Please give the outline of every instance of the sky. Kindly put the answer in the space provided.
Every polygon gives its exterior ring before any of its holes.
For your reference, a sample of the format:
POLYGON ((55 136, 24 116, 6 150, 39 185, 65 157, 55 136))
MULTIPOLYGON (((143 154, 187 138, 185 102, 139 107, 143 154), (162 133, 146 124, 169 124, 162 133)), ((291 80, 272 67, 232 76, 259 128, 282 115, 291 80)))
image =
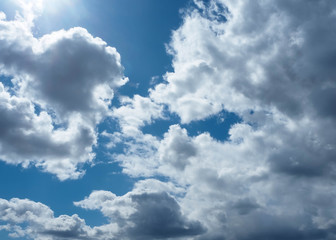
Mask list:
POLYGON ((185 239, 194 240, 331 240, 336 238, 336 107, 336 2, 332 0, 128 0, 2 0, 0 4, 0 239, 41 240, 185 239))

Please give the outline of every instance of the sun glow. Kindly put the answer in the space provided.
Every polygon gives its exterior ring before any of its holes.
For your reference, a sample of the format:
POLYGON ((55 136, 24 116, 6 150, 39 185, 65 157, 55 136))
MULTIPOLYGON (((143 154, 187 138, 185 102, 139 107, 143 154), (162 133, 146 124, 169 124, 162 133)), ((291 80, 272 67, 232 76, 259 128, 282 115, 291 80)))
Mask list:
POLYGON ((42 0, 44 3, 44 11, 50 14, 59 14, 64 9, 69 8, 73 8, 75 5, 77 1, 75 0, 42 0))
POLYGON ((36 17, 44 13, 47 14, 55 15, 61 13, 63 9, 74 8, 74 7, 78 1, 76 0, 12 0, 13 3, 20 7, 22 11, 22 15, 25 17, 29 16, 31 17, 32 16, 36 17))

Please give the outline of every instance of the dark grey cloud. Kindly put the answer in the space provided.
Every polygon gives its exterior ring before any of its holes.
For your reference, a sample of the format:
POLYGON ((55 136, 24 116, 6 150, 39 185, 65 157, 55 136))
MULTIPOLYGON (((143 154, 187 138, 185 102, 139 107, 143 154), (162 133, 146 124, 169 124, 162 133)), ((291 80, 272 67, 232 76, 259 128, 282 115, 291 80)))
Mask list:
POLYGON ((169 239, 176 238, 180 239, 191 238, 202 234, 206 232, 206 228, 202 225, 200 221, 188 218, 182 211, 180 203, 171 195, 162 189, 169 190, 176 193, 177 188, 174 188, 171 184, 152 179, 139 181, 135 186, 133 190, 122 196, 117 196, 109 191, 95 191, 83 200, 73 204, 86 209, 97 210, 101 211, 109 220, 111 224, 116 224, 120 227, 115 236, 125 239, 169 239))
POLYGON ((252 232, 250 236, 242 238, 240 239, 249 240, 255 239, 266 240, 270 239, 279 240, 284 240, 282 239, 291 240, 307 240, 324 239, 328 239, 328 235, 329 235, 327 231, 323 230, 309 230, 305 232, 297 229, 289 228, 291 227, 285 228, 280 228, 279 225, 276 225, 275 229, 270 228, 265 230, 264 232, 253 233, 252 232))
POLYGON ((187 220, 182 214, 178 203, 170 196, 166 192, 160 193, 145 193, 138 195, 132 195, 131 199, 136 205, 136 212, 129 216, 129 220, 136 226, 126 229, 127 234, 130 234, 130 239, 164 239, 195 236, 204 233, 205 229, 200 222, 187 220))
POLYGON ((330 87, 326 88, 318 88, 312 92, 311 96, 310 94, 312 104, 314 108, 318 115, 319 116, 323 118, 332 118, 332 120, 335 120, 336 114, 335 106, 336 102, 336 88, 334 87, 330 87))
POLYGON ((254 201, 250 199, 246 198, 242 199, 240 199, 232 204, 232 207, 237 210, 237 211, 240 215, 244 215, 248 214, 254 210, 259 208, 260 206, 254 201))
POLYGON ((285 217, 278 217, 270 215, 261 214, 257 215, 253 215, 253 219, 249 219, 249 222, 245 222, 246 225, 241 225, 241 227, 244 227, 244 231, 239 232, 237 228, 236 238, 239 239, 249 240, 256 239, 260 239, 264 240, 268 239, 281 240, 279 239, 294 240, 294 239, 303 240, 331 239, 334 237, 334 233, 328 229, 320 229, 315 226, 311 225, 307 227, 300 227, 300 225, 292 219, 288 219, 285 217))

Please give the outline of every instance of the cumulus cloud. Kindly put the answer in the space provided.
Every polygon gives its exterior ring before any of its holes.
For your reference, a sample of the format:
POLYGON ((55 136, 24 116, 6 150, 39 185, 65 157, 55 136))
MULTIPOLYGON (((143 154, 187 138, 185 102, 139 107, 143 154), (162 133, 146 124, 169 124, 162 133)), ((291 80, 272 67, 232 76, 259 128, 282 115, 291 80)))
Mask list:
POLYGON ((0 225, 0 230, 6 230, 14 237, 29 237, 35 239, 61 240, 62 239, 93 239, 97 240, 110 239, 153 239, 186 238, 202 234, 206 231, 205 227, 198 221, 187 218, 183 213, 177 200, 172 196, 181 193, 182 189, 171 184, 152 179, 137 182, 133 190, 122 196, 117 196, 111 192, 107 191, 94 191, 86 199, 73 203, 79 207, 90 210, 99 210, 108 219, 108 223, 100 226, 92 227, 86 225, 85 221, 75 214, 71 216, 67 215, 62 215, 55 217, 53 211, 46 205, 26 199, 20 199, 14 198, 10 200, 0 199, 0 220, 9 223, 5 225, 0 225))
POLYGON ((225 1, 195 1, 196 7, 186 11, 183 23, 173 34, 168 50, 173 57, 173 72, 165 73, 165 81, 150 89, 150 99, 157 103, 168 105, 169 110, 179 115, 183 124, 213 116, 222 110, 233 112, 241 117, 242 122, 231 126, 228 141, 220 142, 206 133, 191 137, 180 125, 172 125, 162 139, 146 134, 140 134, 130 139, 125 138, 125 153, 114 156, 124 166, 124 172, 133 176, 162 176, 185 188, 185 194, 178 202, 186 215, 201 222, 209 231, 194 239, 333 239, 335 235, 335 222, 329 212, 336 207, 333 187, 335 176, 336 139, 334 111, 335 70, 335 47, 333 43, 335 28, 335 3, 331 1, 225 1))
MULTIPOLYGON (((291 117, 298 117, 306 114, 313 108, 318 112, 320 108, 313 96, 315 92, 332 92, 335 87, 334 79, 335 73, 333 66, 335 51, 333 41, 334 26, 330 23, 336 19, 333 13, 333 2, 329 1, 305 4, 304 0, 295 4, 289 1, 274 2, 270 1, 244 2, 233 2, 224 1, 210 1, 209 6, 200 3, 201 10, 193 10, 186 14, 183 25, 173 33, 172 40, 168 47, 169 51, 173 56, 173 63, 174 71, 165 75, 166 83, 159 84, 151 91, 151 95, 156 101, 167 103, 172 111, 178 113, 182 121, 187 123, 193 120, 202 119, 223 109, 239 113, 253 109, 275 109, 291 117)), ((329 99, 330 95, 326 94, 323 98, 329 99)))
MULTIPOLYGON (((111 115, 120 122, 121 132, 103 134, 112 138, 111 148, 122 142, 123 150, 122 154, 112 153, 113 157, 123 168, 123 172, 131 176, 145 178, 157 176, 168 182, 149 179, 137 182, 133 190, 120 197, 109 191, 95 191, 82 201, 75 202, 76 206, 91 210, 99 210, 109 220, 109 224, 89 229, 77 216, 62 217, 60 221, 71 219, 76 233, 94 239, 168 239, 172 238, 189 239, 335 239, 336 225, 334 214, 336 208, 335 173, 336 140, 334 100, 335 86, 335 1, 256 1, 196 0, 194 8, 187 10, 181 27, 174 31, 168 49, 173 58, 173 71, 164 75, 166 81, 150 89, 149 97, 134 96, 121 101, 121 107, 113 109, 111 115), (162 138, 141 132, 141 127, 152 122, 156 118, 161 118, 164 104, 181 118, 181 123, 185 124, 209 117, 223 110, 233 112, 241 117, 241 122, 230 127, 228 140, 223 142, 216 140, 207 133, 191 136, 180 124, 172 125, 162 138)), ((68 104, 66 100, 47 94, 44 73, 29 71, 10 58, 26 51, 29 60, 45 54, 53 47, 77 41, 109 56, 113 55, 112 63, 118 62, 116 53, 111 53, 100 40, 94 39, 80 28, 57 33, 62 36, 53 43, 30 36, 36 47, 11 44, 9 58, 2 57, 3 72, 9 75, 19 71, 14 81, 17 96, 13 96, 1 85, 2 97, 6 103, 0 108, 6 118, 2 119, 4 125, 21 131, 13 132, 3 129, 5 142, 23 133, 42 140, 46 133, 56 135, 59 130, 54 128, 53 122, 69 121, 75 111, 80 122, 91 126, 99 122, 110 99, 97 100, 92 92, 86 101, 68 104), (6 120, 18 116, 20 107, 20 115, 31 116, 15 121, 6 120), (38 114, 34 109, 35 102, 41 105, 44 110, 38 114), (33 78, 37 80, 32 90, 28 84, 33 78), (39 131, 30 131, 37 125, 41 126, 39 131), (56 113, 56 121, 49 109, 56 113)), ((17 209, 2 215, 2 220, 16 223, 0 227, 22 235, 28 231, 19 226, 17 209)), ((61 148, 68 145, 66 140, 43 142, 61 148)), ((36 225, 40 232, 55 233, 53 228, 41 224, 36 225)), ((122 82, 111 80, 117 86, 123 83, 118 70, 116 75, 111 75, 122 82)), ((47 215, 40 218, 54 219, 51 210, 45 207, 47 215)), ((84 92, 93 89, 91 83, 80 87, 84 92)), ((60 55, 79 60, 69 52, 60 55)), ((97 81, 96 85, 105 86, 110 81, 97 81)), ((73 74, 64 68, 64 79, 73 74)), ((53 237, 72 238, 64 233, 53 237)), ((27 222, 36 222, 22 213, 27 222)), ((84 146, 92 146, 94 137, 84 146)), ((9 162, 14 160, 7 160, 8 152, 2 158, 9 162)), ((15 154, 25 150, 17 148, 15 154)), ((9 201, 3 200, 3 205, 7 206, 9 201)), ((24 64, 26 58, 19 58, 24 64)))
POLYGON ((173 193, 178 193, 180 189, 156 180, 148 179, 137 183, 134 190, 122 196, 117 196, 110 192, 106 191, 96 191, 90 194, 90 196, 83 200, 75 203, 75 205, 88 209, 99 209, 113 223, 117 223, 122 230, 117 234, 120 234, 128 239, 163 239, 188 237, 198 235, 206 231, 199 221, 188 220, 182 213, 178 202, 170 195, 165 191, 159 191, 165 189, 169 189, 173 193), (143 185, 147 186, 149 191, 144 191, 143 185))
POLYGON ((139 133, 139 128, 152 123, 155 119, 164 118, 163 111, 163 106, 154 102, 149 98, 138 95, 134 95, 133 98, 125 97, 125 96, 120 99, 122 105, 118 108, 113 108, 112 116, 118 120, 121 127, 121 132, 125 135, 129 136, 133 136, 139 133))
POLYGON ((0 199, 0 220, 8 222, 8 225, 1 226, 1 228, 11 232, 11 237, 29 237, 35 239, 89 239, 92 229, 86 225, 84 220, 75 215, 70 216, 66 215, 62 215, 58 217, 54 217, 53 211, 46 205, 26 199, 20 199, 14 198, 8 201, 4 199, 0 199))
POLYGON ((70 120, 67 128, 61 128, 55 129, 53 123, 52 118, 47 112, 43 111, 36 115, 33 103, 27 98, 12 96, 5 89, 2 83, 0 83, 0 108, 1 118, 0 123, 1 127, 0 132, 0 158, 10 164, 22 164, 25 168, 32 164, 42 168, 43 170, 57 175, 59 179, 63 180, 69 178, 78 178, 83 172, 77 170, 76 166, 81 163, 91 160, 93 156, 92 152, 92 146, 95 142, 96 136, 91 126, 86 124, 79 118, 75 116, 70 120))
POLYGON ((211 239, 217 237, 230 237, 234 239, 274 238, 285 239, 315 239, 333 237, 334 220, 327 210, 336 208, 335 201, 331 200, 336 193, 333 189, 334 165, 331 161, 334 151, 323 147, 319 148, 314 139, 308 139, 308 134, 301 133, 299 138, 295 135, 302 130, 294 131, 286 126, 285 122, 275 124, 271 117, 269 125, 256 129, 246 123, 236 124, 230 129, 230 139, 226 142, 219 142, 206 133, 193 137, 188 136, 185 130, 176 125, 171 127, 164 139, 160 141, 156 150, 148 151, 138 145, 139 151, 125 153, 120 159, 126 163, 124 172, 139 176, 145 176, 150 174, 149 169, 153 169, 151 174, 163 176, 185 187, 184 196, 180 201, 181 207, 186 215, 198 220, 210 230, 200 239, 211 239), (179 150, 173 147, 169 148, 167 143, 171 137, 184 139, 183 144, 187 144, 189 148, 198 150, 188 155, 170 153, 179 150), (179 160, 183 162, 188 158, 188 163, 182 168, 177 168, 175 163, 179 160), (146 165, 148 156, 152 156, 150 163, 157 162, 156 167, 146 165), (307 149, 308 153, 296 151, 289 143, 294 144, 295 148, 307 149), (272 226, 264 226, 264 221, 273 222, 272 226), (133 168, 135 163, 143 164, 138 168, 133 168), (329 202, 328 206, 322 204, 323 200, 329 202), (166 153, 161 149, 170 149, 166 153), (292 149, 289 154, 287 149, 292 149), (308 209, 317 210, 312 212, 308 209))
POLYGON ((171 174, 173 173, 180 174, 190 162, 190 159, 197 155, 197 148, 192 144, 192 140, 188 136, 186 130, 181 128, 179 125, 172 125, 162 139, 160 139, 150 134, 143 134, 139 129, 135 135, 128 135, 119 133, 115 133, 110 137, 112 141, 122 142, 124 145, 124 152, 120 154, 118 153, 113 154, 113 159, 121 164, 123 168, 123 172, 135 177, 144 176, 152 176, 164 174, 167 170, 171 174), (116 134, 119 137, 116 141, 116 134))
POLYGON ((22 8, 16 15, 14 20, 6 20, 6 15, 2 14, 0 25, 0 74, 10 78, 13 85, 9 86, 0 85, 2 120, 1 118, 0 158, 8 163, 26 166, 33 165, 40 167, 45 171, 56 174, 59 179, 77 178, 85 172, 78 168, 79 166, 92 161, 94 155, 92 148, 97 142, 95 129, 96 125, 109 115, 109 109, 113 95, 113 89, 122 85, 128 80, 123 77, 123 68, 120 63, 120 56, 115 49, 107 45, 103 40, 94 37, 82 28, 73 28, 69 30, 62 30, 36 38, 32 33, 33 21, 43 9, 42 1, 19 1, 22 8))

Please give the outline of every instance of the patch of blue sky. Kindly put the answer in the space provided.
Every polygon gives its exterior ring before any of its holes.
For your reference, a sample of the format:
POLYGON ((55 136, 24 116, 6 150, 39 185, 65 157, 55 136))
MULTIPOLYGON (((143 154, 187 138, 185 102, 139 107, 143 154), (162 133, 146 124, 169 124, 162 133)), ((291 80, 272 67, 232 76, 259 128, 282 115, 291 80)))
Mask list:
POLYGON ((10 20, 14 19, 14 17, 16 13, 15 7, 14 6, 13 8, 14 4, 13 2, 8 0, 3 0, 5 1, 0 1, 0 11, 4 12, 6 15, 6 19, 10 20))
POLYGON ((190 136, 196 136, 202 133, 209 132, 210 136, 219 141, 227 141, 229 137, 229 131, 232 125, 236 124, 241 122, 242 120, 239 116, 234 113, 223 110, 219 113, 209 117, 203 120, 195 121, 194 121, 189 124, 182 124, 181 126, 187 129, 190 136))
POLYGON ((7 91, 12 95, 16 94, 15 93, 13 88, 14 86, 12 82, 12 77, 6 76, 0 74, 0 81, 4 86, 6 88, 6 92, 7 91))
POLYGON ((228 140, 229 136, 229 131, 232 125, 236 124, 241 122, 242 120, 239 116, 233 113, 224 110, 219 113, 209 117, 203 120, 193 121, 187 124, 181 124, 179 117, 175 114, 171 114, 168 119, 162 119, 156 120, 151 124, 144 126, 142 129, 143 132, 162 138, 164 134, 168 131, 169 127, 174 124, 179 124, 183 128, 185 128, 190 136, 196 136, 206 132, 210 134, 210 136, 219 141, 224 141, 228 140))
MULTIPOLYGON (((202 2, 203 6, 202 8, 197 6, 196 4, 192 4, 192 6, 200 12, 200 14, 206 18, 207 18, 218 21, 219 22, 226 22, 227 20, 227 15, 229 12, 228 8, 221 3, 209 0, 203 0, 202 2)), ((192 9, 194 8, 190 8, 188 9, 192 9)))
MULTIPOLYGON (((8 236, 8 232, 7 232, 4 230, 0 230, 0 239, 3 240, 12 240, 14 239, 8 236)), ((5 222, 1 222, 0 220, 0 223, 1 225, 6 224, 5 222)), ((22 238, 20 239, 16 239, 19 240, 26 240, 26 238, 22 238)))

